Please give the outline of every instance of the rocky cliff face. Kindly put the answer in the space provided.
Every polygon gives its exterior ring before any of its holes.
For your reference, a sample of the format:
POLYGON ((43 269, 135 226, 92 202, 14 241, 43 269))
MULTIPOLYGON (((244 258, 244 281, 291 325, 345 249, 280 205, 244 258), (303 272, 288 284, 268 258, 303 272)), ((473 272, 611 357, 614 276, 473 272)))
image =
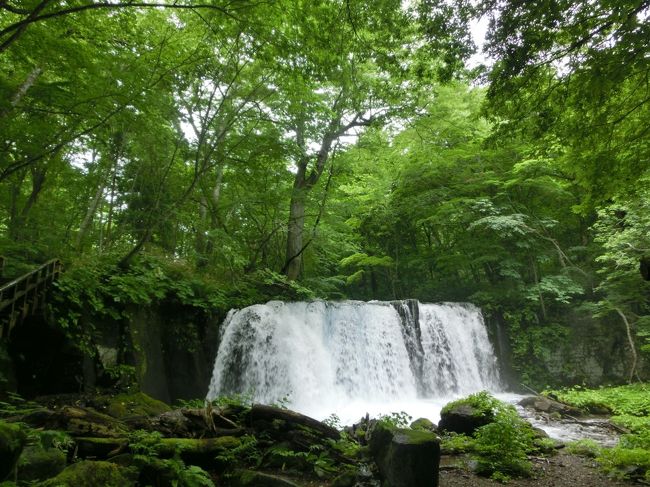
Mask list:
MULTIPOLYGON (((598 319, 576 311, 562 318, 560 323, 535 325, 530 327, 513 331, 506 320, 498 316, 491 316, 486 319, 492 340, 502 368, 502 375, 506 381, 515 386, 521 382, 532 387, 538 387, 583 384, 589 386, 597 386, 602 384, 626 382, 629 376, 632 359, 623 324, 615 316, 598 319)), ((650 377, 650 365, 641 358, 638 364, 638 369, 641 377, 650 377)))
POLYGON ((217 335, 221 317, 203 314, 192 308, 163 303, 161 304, 131 309, 129 313, 130 318, 121 331, 110 325, 104 325, 96 341, 98 348, 103 351, 103 367, 109 367, 118 362, 133 364, 136 370, 136 377, 141 390, 155 398, 169 403, 179 399, 193 399, 205 397, 210 379, 217 346, 217 335))

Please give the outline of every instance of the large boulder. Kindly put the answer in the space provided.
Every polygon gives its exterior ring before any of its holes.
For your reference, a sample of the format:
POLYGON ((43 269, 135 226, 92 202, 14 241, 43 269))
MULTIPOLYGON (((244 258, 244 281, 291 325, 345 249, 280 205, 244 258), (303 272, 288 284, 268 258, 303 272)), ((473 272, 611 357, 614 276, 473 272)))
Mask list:
POLYGON ((18 425, 2 422, 0 420, 0 481, 4 480, 13 471, 26 443, 26 437, 24 433, 18 425))
POLYGON ((440 446, 438 437, 431 432, 392 427, 382 422, 378 422, 372 433, 369 443, 370 451, 386 484, 392 487, 438 487, 440 453, 440 446))
POLYGON ((445 408, 441 411, 441 418, 438 424, 438 428, 442 431, 453 432, 462 434, 471 435, 480 427, 492 422, 494 418, 492 413, 480 409, 470 404, 463 403, 459 403, 445 408))
POLYGON ((438 426, 440 430, 458 433, 460 434, 471 435, 480 427, 489 424, 493 422, 495 417, 495 411, 502 407, 502 403, 485 391, 482 391, 452 402, 444 406, 441 411, 441 418, 438 426))
POLYGON ((63 432, 48 430, 43 431, 37 430, 31 431, 29 444, 23 451, 19 459, 17 466, 17 476, 19 481, 24 482, 30 482, 48 479, 57 475, 64 470, 67 464, 68 452, 74 448, 75 444, 71 438, 63 432))

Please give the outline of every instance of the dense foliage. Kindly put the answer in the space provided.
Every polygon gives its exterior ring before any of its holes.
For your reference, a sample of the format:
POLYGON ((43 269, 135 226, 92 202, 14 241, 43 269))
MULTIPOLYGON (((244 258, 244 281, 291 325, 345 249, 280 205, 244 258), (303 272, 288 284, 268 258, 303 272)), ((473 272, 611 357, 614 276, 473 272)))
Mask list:
POLYGON ((650 480, 650 393, 647 383, 624 386, 596 389, 575 388, 548 392, 562 401, 589 412, 606 409, 612 413, 611 421, 628 431, 622 435, 619 443, 612 449, 602 448, 595 444, 584 441, 570 447, 573 452, 595 457, 604 469, 611 474, 621 478, 632 478, 636 480, 650 480))
POLYGON ((529 423, 520 418, 514 406, 498 400, 484 391, 447 404, 443 409, 443 413, 461 405, 469 406, 478 415, 487 418, 488 422, 478 428, 472 436, 468 436, 461 434, 447 433, 442 436, 442 448, 444 453, 471 453, 477 462, 476 471, 481 474, 488 475, 496 480, 505 481, 514 476, 529 476, 532 471, 532 465, 527 455, 540 451, 540 444, 535 442, 535 435, 529 423))
POLYGON ((588 373, 548 369, 556 354, 578 342, 579 324, 592 319, 624 340, 613 345, 626 351, 625 377, 634 380, 642 364, 636 352, 648 351, 650 332, 650 283, 649 205, 648 58, 648 2, 483 2, 294 0, 210 2, 161 2, 169 8, 97 2, 1 2, 0 11, 0 254, 7 256, 6 278, 54 256, 64 259, 69 272, 58 284, 57 321, 75 337, 93 335, 81 316, 121 318, 130 306, 168 300, 208 313, 267 299, 333 298, 450 300, 473 301, 507 330, 514 366, 531 386, 586 379, 588 373), (485 47, 495 64, 470 73, 462 63, 474 50, 466 22, 481 15, 492 21, 485 47))

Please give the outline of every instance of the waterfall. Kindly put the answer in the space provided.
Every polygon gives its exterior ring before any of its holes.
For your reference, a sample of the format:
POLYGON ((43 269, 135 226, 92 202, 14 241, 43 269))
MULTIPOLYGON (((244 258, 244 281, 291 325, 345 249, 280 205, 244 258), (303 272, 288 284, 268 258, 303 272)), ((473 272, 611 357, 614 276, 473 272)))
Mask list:
POLYGON ((241 394, 251 395, 256 402, 273 403, 287 399, 293 409, 317 416, 342 411, 355 404, 370 410, 369 404, 407 403, 421 400, 447 398, 483 390, 500 391, 500 383, 495 355, 489 340, 480 310, 473 305, 456 303, 426 304, 411 300, 390 302, 324 301, 286 303, 276 301, 231 311, 222 325, 220 343, 207 399, 223 395, 241 394))

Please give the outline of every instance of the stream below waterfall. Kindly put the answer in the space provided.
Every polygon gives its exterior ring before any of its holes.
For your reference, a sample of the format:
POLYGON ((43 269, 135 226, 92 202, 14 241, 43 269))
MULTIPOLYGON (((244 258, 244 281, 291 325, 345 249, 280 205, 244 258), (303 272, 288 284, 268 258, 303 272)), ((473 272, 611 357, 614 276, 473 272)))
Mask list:
MULTIPOLYGON (((485 389, 501 400, 515 404, 524 396, 508 393, 499 376, 498 363, 479 307, 465 303, 426 304, 414 300, 397 301, 285 302, 275 301, 230 311, 220 330, 220 341, 207 399, 228 395, 244 395, 258 403, 280 403, 294 410, 321 420, 336 415, 342 425, 351 424, 368 414, 372 417, 403 411, 414 419, 424 417, 438 423, 441 408, 450 401, 485 389)), ((519 407, 521 415, 554 438, 565 441, 588 437, 605 444, 612 444, 616 438, 583 421, 574 424, 539 418, 519 407)))

